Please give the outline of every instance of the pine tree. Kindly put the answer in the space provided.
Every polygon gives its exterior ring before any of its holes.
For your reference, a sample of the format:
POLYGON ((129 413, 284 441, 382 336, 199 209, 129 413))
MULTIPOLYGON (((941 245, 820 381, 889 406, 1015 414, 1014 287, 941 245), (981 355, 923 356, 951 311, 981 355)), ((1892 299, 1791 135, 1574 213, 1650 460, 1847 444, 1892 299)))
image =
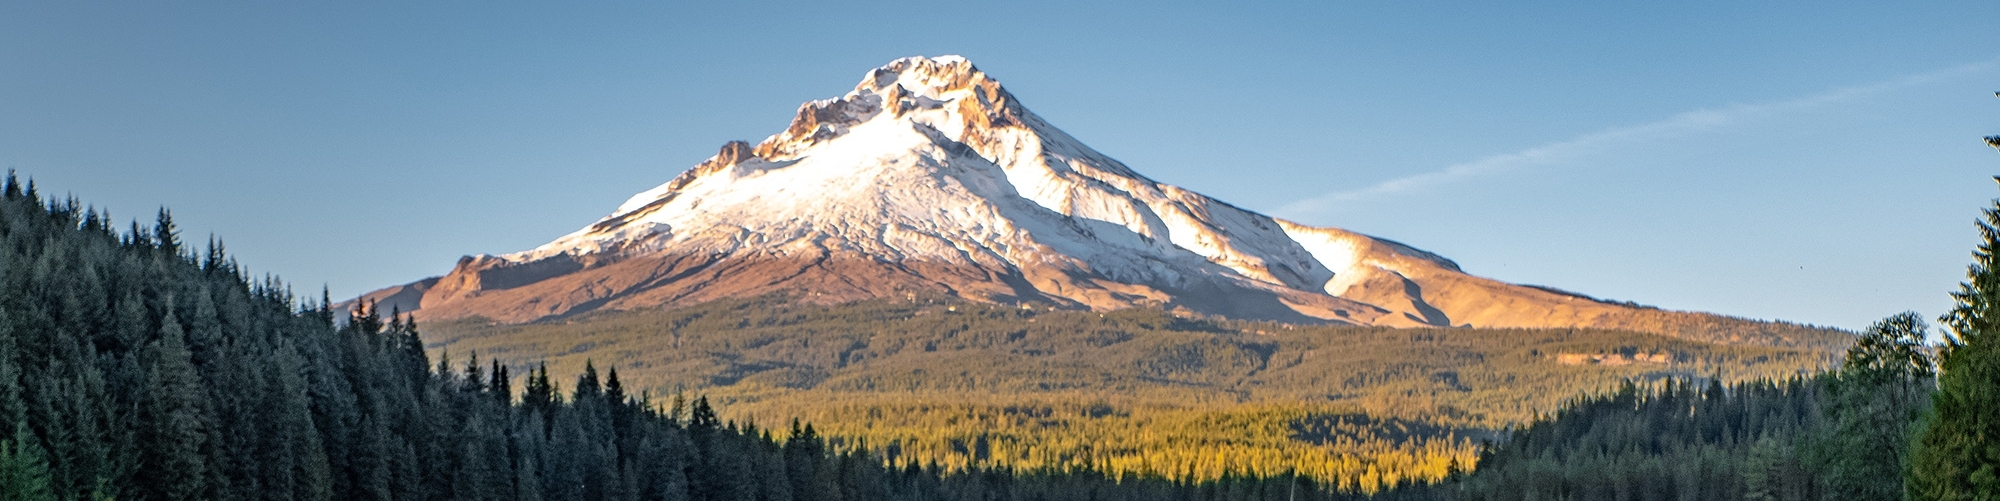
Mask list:
POLYGON ((145 383, 147 399, 142 408, 140 485, 144 499, 172 501, 202 499, 205 495, 208 473, 203 448, 206 444, 208 421, 202 408, 203 396, 200 379, 191 362, 180 324, 170 312, 163 320, 159 338, 148 348, 145 360, 148 370, 145 383))
POLYGON ((0 499, 12 501, 53 501, 58 498, 51 492, 47 460, 37 439, 29 432, 24 424, 18 424, 11 440, 0 441, 0 499))
POLYGON ((159 211, 156 217, 156 223, 154 228, 153 241, 157 246, 169 256, 178 257, 181 250, 181 244, 178 227, 173 222, 171 212, 163 207, 159 211))
MULTIPOLYGON (((608 369, 607 377, 604 387, 604 400, 608 403, 615 407, 621 407, 625 405, 626 401, 626 397, 623 386, 618 377, 617 372, 615 367, 608 369)), ((589 370, 588 361, 585 369, 589 370)))
POLYGON ((491 390, 495 400, 503 407, 512 406, 512 391, 511 380, 507 366, 501 365, 496 358, 492 361, 491 380, 488 386, 491 390))
POLYGON ((1976 261, 1968 267, 1968 279, 1953 296, 1956 306, 1940 320, 1953 331, 1940 353, 1938 388, 1913 448, 1907 488, 1910 499, 1927 501, 1984 500, 2000 499, 2000 410, 2000 361, 2000 199, 1983 211, 1983 219, 1977 225, 1982 238, 1973 255, 1976 261))
MULTIPOLYGON (((274 365, 270 367, 272 387, 266 409, 275 412, 270 424, 276 430, 272 437, 290 459, 288 476, 292 477, 292 499, 313 501, 330 499, 332 495, 332 472, 321 436, 312 418, 310 397, 304 380, 301 376, 305 363, 299 356, 291 343, 279 344, 274 365)), ((287 486, 271 486, 282 490, 287 486)))
POLYGON ((522 405, 529 410, 541 413, 545 421, 549 418, 548 414, 557 401, 556 392, 550 381, 547 368, 545 364, 531 370, 526 382, 522 400, 522 405))
POLYGON ((460 390, 466 393, 475 394, 486 391, 487 377, 479 363, 477 351, 472 351, 463 371, 462 378, 463 382, 460 390))
MULTIPOLYGON (((1995 135, 1993 136, 1986 136, 1985 140, 1988 145, 2000 151, 2000 135, 1995 135)), ((2000 98, 2000 92, 1996 92, 1994 97, 2000 98)))
POLYGON ((791 424, 791 429, 784 447, 784 459, 793 497, 796 501, 818 501, 817 492, 817 468, 824 455, 824 446, 813 427, 808 424, 802 426, 799 420, 794 419, 791 424))
POLYGON ((586 360, 584 371, 578 378, 572 401, 576 402, 597 401, 602 395, 602 388, 597 371, 591 361, 586 360))

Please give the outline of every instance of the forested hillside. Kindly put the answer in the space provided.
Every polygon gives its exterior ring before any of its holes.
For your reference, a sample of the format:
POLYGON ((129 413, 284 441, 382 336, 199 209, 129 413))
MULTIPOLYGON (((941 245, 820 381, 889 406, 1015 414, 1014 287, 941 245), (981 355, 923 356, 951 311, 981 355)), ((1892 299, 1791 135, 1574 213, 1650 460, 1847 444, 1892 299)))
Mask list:
POLYGON ((431 363, 413 322, 361 314, 337 323, 324 301, 302 303, 273 278, 251 282, 215 242, 199 254, 183 244, 164 211, 153 226, 115 232, 106 215, 71 200, 47 202, 9 176, 0 199, 0 430, 0 499, 13 500, 502 500, 721 500, 810 501, 917 499, 1324 499, 1334 495, 1296 477, 1228 478, 1201 484, 1139 478, 1110 479, 1090 472, 979 470, 952 474, 910 463, 893 467, 861 448, 829 446, 804 425, 773 432, 719 420, 705 399, 665 402, 634 395, 615 373, 586 370, 560 390, 545 369, 526 375, 491 362, 431 363))
POLYGON ((1849 351, 1840 369, 1812 376, 1728 385, 1712 380, 1702 384, 1677 379, 1644 386, 1627 382, 1611 393, 1577 399, 1558 412, 1511 433, 1502 441, 1482 448, 1474 471, 1431 485, 1408 485, 1388 493, 1390 498, 1481 501, 1574 500, 1668 500, 1695 499, 1892 501, 1903 499, 1915 425, 1930 406, 1934 367, 1922 318, 1906 312, 1872 325, 1849 351))
POLYGON ((1649 387, 1627 383, 1613 393, 1579 399, 1509 435, 1505 441, 1482 448, 1474 473, 1450 476, 1440 483, 1403 485, 1384 494, 1385 498, 1440 500, 1646 500, 1697 499, 1889 501, 1970 501, 2000 498, 2000 332, 2000 198, 1986 208, 1976 226, 1981 237, 1965 280, 1951 295, 1956 305, 1939 319, 1949 330, 1935 346, 1924 319, 1913 312, 1894 315, 1868 327, 1849 349, 1839 369, 1810 376, 1727 386, 1710 381, 1703 385, 1672 381, 1649 387))
POLYGON ((184 244, 164 210, 154 224, 115 231, 108 216, 72 200, 50 202, 9 178, 0 195, 0 430, 0 499, 615 500, 1106 499, 1260 500, 1333 499, 1893 499, 1902 487, 1889 472, 1912 455, 1907 439, 1933 387, 1921 320, 1903 315, 1872 327, 1840 362, 1821 349, 1726 346, 1614 331, 1312 328, 1182 317, 1146 310, 1107 313, 1039 311, 912 300, 831 307, 747 301, 527 326, 451 325, 456 332, 431 337, 406 316, 382 317, 366 309, 339 320, 324 300, 300 301, 275 279, 251 281, 214 241, 199 252, 184 244), (521 350, 567 344, 546 366, 490 343, 508 336, 537 340, 521 350), (670 357, 637 356, 640 343, 676 343, 670 357), (1577 401, 1563 398, 1595 387, 1621 390, 1577 401))
POLYGON ((1370 491, 1410 479, 1442 479, 1455 463, 1469 469, 1480 441, 1555 410, 1576 395, 1612 388, 1625 380, 1656 382, 1672 378, 1718 378, 1727 383, 1794 377, 1835 365, 1851 335, 1834 332, 1806 348, 1724 345, 1635 332, 1581 329, 1384 328, 1301 326, 1180 316, 1160 310, 1134 309, 1105 312, 1029 309, 915 296, 830 306, 791 302, 775 297, 713 302, 686 309, 597 313, 554 323, 502 324, 468 321, 427 323, 426 336, 433 354, 476 355, 519 367, 544 364, 559 373, 580 371, 586 361, 617 368, 632 388, 708 394, 723 415, 779 427, 794 416, 813 422, 836 444, 867 444, 891 459, 933 462, 949 467, 1072 468, 1214 480, 1228 474, 1298 474, 1351 490, 1370 491))

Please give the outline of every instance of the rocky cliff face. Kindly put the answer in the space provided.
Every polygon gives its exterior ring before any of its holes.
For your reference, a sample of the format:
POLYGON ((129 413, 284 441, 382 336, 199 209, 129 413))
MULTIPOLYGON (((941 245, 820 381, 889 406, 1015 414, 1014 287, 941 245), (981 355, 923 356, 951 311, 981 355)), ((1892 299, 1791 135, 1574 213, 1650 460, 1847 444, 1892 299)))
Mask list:
POLYGON ((1448 259, 1401 244, 1334 228, 1311 227, 1247 211, 1184 189, 1151 180, 1086 146, 1030 112, 994 80, 960 57, 905 58, 869 72, 853 90, 838 98, 806 103, 787 129, 756 144, 730 142, 711 158, 657 187, 640 193, 598 222, 535 249, 507 255, 466 257, 446 276, 369 294, 430 319, 478 316, 505 322, 535 321, 595 310, 667 306, 777 292, 820 303, 938 293, 976 301, 1098 309, 1151 306, 1239 318, 1393 326, 1614 327, 1689 336, 1786 345, 1786 329, 1723 317, 1640 308, 1471 276, 1448 259))

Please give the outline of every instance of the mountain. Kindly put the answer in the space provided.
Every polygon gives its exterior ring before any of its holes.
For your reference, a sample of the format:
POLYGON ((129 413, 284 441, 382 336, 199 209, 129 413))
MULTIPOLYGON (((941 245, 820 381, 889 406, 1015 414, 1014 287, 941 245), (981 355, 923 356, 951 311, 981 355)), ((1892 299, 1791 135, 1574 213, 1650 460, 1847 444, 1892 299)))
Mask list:
POLYGON ((787 129, 756 144, 729 142, 717 154, 660 186, 638 193, 601 220, 535 249, 510 254, 467 256, 447 274, 362 296, 433 320, 475 317, 510 323, 555 319, 591 311, 689 305, 719 299, 781 293, 816 303, 943 295, 979 302, 1099 310, 1144 306, 1240 319, 1392 326, 1583 327, 1627 329, 1715 341, 1795 344, 1800 327, 1613 303, 1552 289, 1511 284, 1467 274, 1449 259, 1399 243, 1335 228, 1308 226, 1252 212, 1145 176, 1087 146, 1034 114, 995 80, 959 56, 902 58, 868 72, 853 90, 838 98, 805 103, 787 129))

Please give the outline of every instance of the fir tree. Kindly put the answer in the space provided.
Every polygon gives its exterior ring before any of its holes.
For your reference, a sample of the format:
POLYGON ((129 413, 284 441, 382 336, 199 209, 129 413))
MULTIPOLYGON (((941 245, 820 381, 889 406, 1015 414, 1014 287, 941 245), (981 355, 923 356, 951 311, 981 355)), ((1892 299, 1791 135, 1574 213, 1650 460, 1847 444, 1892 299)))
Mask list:
POLYGON ((139 470, 141 493, 146 500, 201 500, 206 494, 206 481, 209 473, 203 451, 208 435, 208 417, 202 408, 203 396, 200 378, 191 362, 180 322, 170 313, 163 319, 159 338, 148 348, 145 363, 148 367, 145 393, 148 397, 142 408, 141 456, 143 464, 139 470))
POLYGON ((545 364, 531 371, 526 382, 522 400, 523 406, 530 410, 543 414, 543 420, 548 419, 548 414, 557 401, 555 389, 550 381, 547 368, 545 364))
POLYGON ((507 367, 502 365, 496 359, 492 361, 491 380, 488 385, 496 401, 503 407, 512 406, 512 392, 511 379, 507 367))
POLYGON ((1953 331, 1940 353, 1938 388, 1932 399, 1932 407, 1913 446, 1908 491, 1909 498, 1924 501, 1987 500, 2000 499, 2000 329, 2000 199, 1983 211, 1983 220, 1976 224, 1982 237, 1968 271, 1968 279, 1953 296, 1956 306, 1940 320, 1953 331))
MULTIPOLYGON (((1986 136, 1985 140, 1988 145, 1995 148, 1996 150, 2000 150, 2000 135, 1996 135, 1992 136, 1986 136)), ((2000 92, 1996 92, 1994 97, 2000 98, 2000 92)))
POLYGON ((12 501, 53 501, 58 498, 51 492, 47 460, 37 439, 27 431, 25 424, 19 424, 10 440, 0 441, 0 499, 12 501))
POLYGON ((584 370, 578 377, 572 400, 573 402, 596 401, 602 396, 602 388, 597 371, 591 361, 586 360, 584 370))
MULTIPOLYGON (((619 380, 617 372, 615 367, 609 368, 604 386, 604 400, 608 403, 614 406, 623 406, 626 402, 626 397, 622 383, 619 380)), ((586 374, 590 372, 589 362, 586 363, 586 374)))

